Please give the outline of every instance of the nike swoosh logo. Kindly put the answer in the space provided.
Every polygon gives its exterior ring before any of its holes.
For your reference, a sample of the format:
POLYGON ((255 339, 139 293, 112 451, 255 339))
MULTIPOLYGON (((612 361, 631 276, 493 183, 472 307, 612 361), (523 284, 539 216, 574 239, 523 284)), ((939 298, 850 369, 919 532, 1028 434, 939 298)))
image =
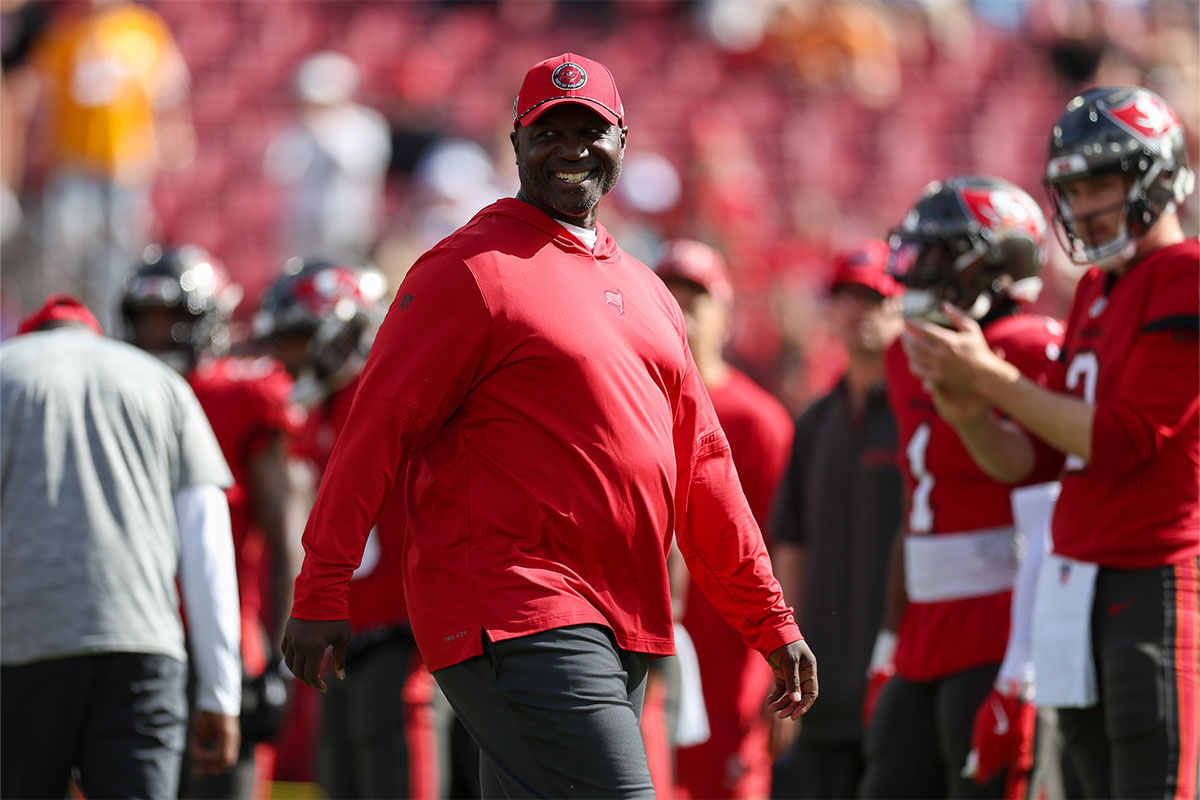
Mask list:
POLYGON ((998 736, 1003 736, 1007 734, 1009 730, 1009 721, 1002 704, 994 698, 991 701, 994 714, 996 720, 993 732, 998 736))
POLYGON ((1133 600, 1127 600, 1119 603, 1111 603, 1108 608, 1108 613, 1111 617, 1117 615, 1131 607, 1133 603, 1133 600))

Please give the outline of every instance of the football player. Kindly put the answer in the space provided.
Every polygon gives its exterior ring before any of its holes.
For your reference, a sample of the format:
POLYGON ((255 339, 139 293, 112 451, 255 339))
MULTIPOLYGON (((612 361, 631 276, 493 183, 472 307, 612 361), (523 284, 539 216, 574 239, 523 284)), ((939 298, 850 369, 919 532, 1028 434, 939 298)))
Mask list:
MULTIPOLYGON (((1200 737, 1200 392, 1200 243, 1184 236, 1177 209, 1194 188, 1194 175, 1186 164, 1184 130, 1174 111, 1155 93, 1136 87, 1094 88, 1070 100, 1052 132, 1045 180, 1071 257, 1094 265, 1076 286, 1059 367, 1051 388, 1028 380, 1012 365, 1012 353, 992 352, 974 321, 951 311, 954 330, 917 325, 910 336, 910 361, 915 372, 942 393, 992 405, 1067 456, 1051 529, 1053 549, 1042 567, 1032 628, 1039 703, 1057 707, 1065 746, 1089 797, 1197 797, 1200 737)), ((1027 439, 1013 428, 981 427, 970 433, 972 454, 987 471, 1012 471, 1027 454, 1027 439)))
POLYGON ((300 564, 299 538, 306 518, 306 497, 293 465, 289 464, 289 442, 300 421, 290 399, 291 379, 274 359, 228 356, 231 314, 243 295, 219 260, 199 246, 187 244, 176 247, 150 246, 124 281, 120 309, 126 340, 166 362, 186 377, 211 423, 236 482, 228 492, 242 619, 242 658, 246 681, 241 718, 243 745, 238 765, 231 772, 217 777, 183 774, 183 796, 255 797, 272 775, 273 752, 269 744, 281 721, 287 695, 277 647, 291 602, 291 586, 300 564), (261 586, 268 586, 269 596, 263 599, 261 586))
MULTIPOLYGON (((436 780, 430 768, 434 760, 416 756, 432 747, 429 706, 433 690, 432 681, 421 665, 407 617, 401 569, 402 528, 385 526, 371 531, 362 560, 350 584, 351 639, 347 659, 348 681, 330 681, 328 691, 322 695, 316 778, 329 797, 430 797, 436 780)), ((295 399, 308 408, 306 423, 296 442, 297 453, 312 468, 318 482, 349 413, 376 328, 384 313, 385 280, 379 271, 369 266, 326 260, 293 258, 286 263, 283 274, 266 290, 254 321, 255 335, 270 345, 295 380, 295 399)))
MULTIPOLYGON (((729 332, 734 297, 724 257, 716 250, 696 240, 680 239, 667 242, 655 269, 682 308, 690 350, 727 437, 743 489, 758 523, 765 525, 772 498, 786 467, 794 432, 793 422, 780 402, 725 360, 723 351, 729 332)), ((689 576, 682 606, 682 625, 694 643, 710 732, 708 740, 682 747, 676 753, 680 796, 696 798, 713 797, 744 798, 769 796, 772 758, 790 742, 774 740, 794 732, 793 726, 766 713, 764 701, 774 680, 769 666, 714 609, 689 576)))
MULTIPOLYGON (((897 424, 906 492, 904 530, 893 552, 892 589, 872 664, 872 684, 879 692, 866 738, 867 771, 861 788, 864 797, 998 797, 1014 791, 1030 767, 1034 717, 1026 668, 1004 660, 1009 637, 1011 596, 1020 561, 1019 541, 1014 528, 1010 484, 1038 484, 1055 478, 1060 462, 1051 448, 1030 440, 1031 458, 1020 473, 997 475, 982 471, 972 460, 971 441, 960 437, 959 426, 979 424, 993 414, 987 404, 963 405, 956 417, 945 407, 950 402, 912 372, 900 340, 885 355, 889 399, 897 424), (979 753, 969 769, 966 761, 973 746, 979 753), (895 672, 879 691, 879 677, 895 672), (1003 717, 1002 726, 987 721, 1003 717)), ((905 285, 904 316, 938 327, 960 315, 976 321, 991 348, 1004 352, 1032 382, 1046 382, 1060 347, 1062 323, 1024 311, 1022 305, 1039 291, 1046 223, 1036 203, 1020 188, 996 177, 963 175, 931 183, 891 236, 890 272, 905 285)))

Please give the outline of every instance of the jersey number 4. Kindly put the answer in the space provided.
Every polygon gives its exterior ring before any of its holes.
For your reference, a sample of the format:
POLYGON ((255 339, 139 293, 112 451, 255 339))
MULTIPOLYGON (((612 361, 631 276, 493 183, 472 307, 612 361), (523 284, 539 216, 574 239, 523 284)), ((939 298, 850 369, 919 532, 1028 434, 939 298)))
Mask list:
MULTIPOLYGON (((1067 390, 1081 395, 1082 399, 1090 405, 1094 406, 1099 369, 1099 363, 1096 353, 1088 351, 1076 354, 1072 360, 1066 374, 1065 383, 1067 390)), ((1065 470, 1069 472, 1082 470, 1085 466, 1085 462, 1079 456, 1069 455, 1066 460, 1064 466, 1065 470)))

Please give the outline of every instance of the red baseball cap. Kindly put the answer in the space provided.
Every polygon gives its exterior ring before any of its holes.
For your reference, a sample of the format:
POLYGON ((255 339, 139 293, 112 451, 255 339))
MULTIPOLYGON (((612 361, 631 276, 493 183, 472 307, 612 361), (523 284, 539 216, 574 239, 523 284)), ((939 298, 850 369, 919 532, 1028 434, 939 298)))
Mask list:
POLYGON ((886 242, 879 240, 863 240, 852 247, 838 252, 834 258, 833 270, 830 282, 830 293, 845 285, 857 285, 866 287, 885 297, 897 295, 903 292, 903 286, 887 273, 887 265, 889 254, 889 247, 886 242))
POLYGON ((675 239, 667 242, 655 270, 663 281, 670 279, 684 280, 698 285, 715 298, 726 303, 732 303, 733 291, 724 259, 720 253, 706 244, 691 239, 675 239))
POLYGON ((612 74, 603 64, 576 54, 565 53, 534 65, 526 74, 514 106, 514 130, 520 125, 528 125, 551 108, 566 103, 575 103, 585 105, 597 112, 609 123, 623 127, 624 111, 612 74))
POLYGON ((82 323, 99 335, 103 335, 103 331, 97 319, 84 303, 72 295, 61 293, 49 295, 40 309, 24 318, 19 325, 17 334, 22 335, 40 330, 44 326, 52 322, 71 321, 82 323))

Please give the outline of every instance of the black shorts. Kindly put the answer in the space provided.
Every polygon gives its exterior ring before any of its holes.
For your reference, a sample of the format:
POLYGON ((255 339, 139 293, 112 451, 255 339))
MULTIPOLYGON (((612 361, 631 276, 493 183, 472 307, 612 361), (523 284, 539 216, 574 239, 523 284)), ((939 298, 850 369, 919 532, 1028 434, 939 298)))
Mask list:
POLYGON ((1058 709, 1066 753, 1081 779, 1085 796, 1133 798, 1152 797, 1198 798, 1200 751, 1200 600, 1198 593, 1200 559, 1192 558, 1171 566, 1134 570, 1103 568, 1098 571, 1091 621, 1093 656, 1097 670, 1099 704, 1086 709, 1058 709))
POLYGON ((66 797, 73 767, 78 773, 79 786, 87 797, 173 797, 177 793, 186 728, 186 664, 164 655, 133 653, 99 653, 3 667, 0 696, 0 739, 4 740, 0 762, 0 795, 5 798, 66 797))

